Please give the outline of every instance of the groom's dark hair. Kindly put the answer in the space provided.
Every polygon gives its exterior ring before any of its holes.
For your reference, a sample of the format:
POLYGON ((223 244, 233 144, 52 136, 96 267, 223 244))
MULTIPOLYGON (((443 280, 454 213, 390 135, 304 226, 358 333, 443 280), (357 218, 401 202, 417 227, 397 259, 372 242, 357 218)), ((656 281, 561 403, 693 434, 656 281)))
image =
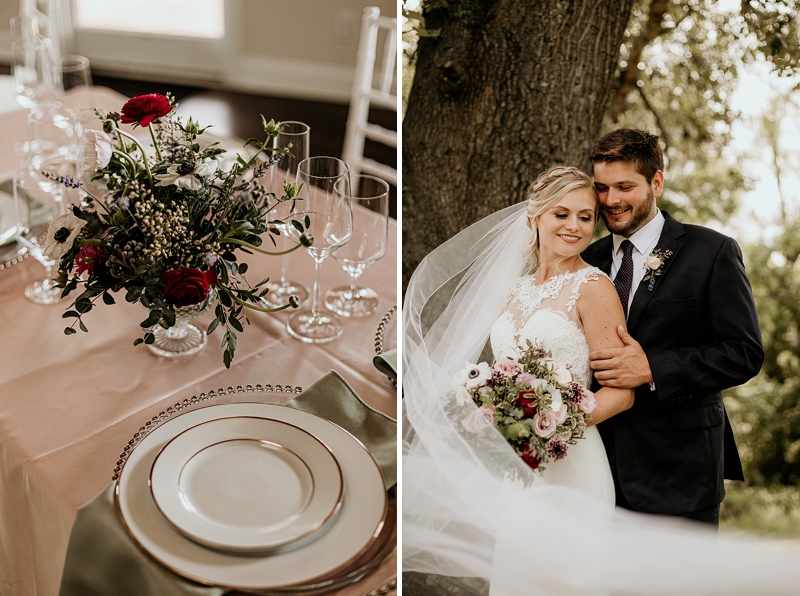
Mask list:
POLYGON ((664 169, 663 154, 658 142, 658 137, 643 130, 625 129, 618 129, 605 135, 595 144, 589 158, 593 168, 595 163, 609 163, 620 161, 634 164, 638 172, 651 182, 656 172, 664 169))

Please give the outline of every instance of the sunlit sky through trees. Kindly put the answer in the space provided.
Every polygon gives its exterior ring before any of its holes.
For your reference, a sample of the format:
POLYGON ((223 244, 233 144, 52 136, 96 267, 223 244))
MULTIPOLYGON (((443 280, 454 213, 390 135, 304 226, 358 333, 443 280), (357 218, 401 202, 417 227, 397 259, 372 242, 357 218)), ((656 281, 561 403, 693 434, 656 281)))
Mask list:
MULTIPOLYGON (((749 243, 770 238, 781 230, 774 224, 780 221, 783 209, 788 216, 800 217, 800 76, 780 77, 771 64, 762 59, 751 64, 738 64, 738 82, 729 103, 735 115, 731 127, 731 141, 722 154, 732 163, 740 163, 749 188, 741 194, 742 204, 740 209, 729 221, 722 223, 711 222, 707 224, 737 238, 740 242, 749 243), (780 171, 780 185, 776 174, 780 171)), ((713 7, 721 13, 739 12, 741 0, 720 0, 713 7)), ((418 0, 406 0, 405 9, 418 10, 418 0)), ((667 49, 671 44, 663 44, 662 48, 667 49)))

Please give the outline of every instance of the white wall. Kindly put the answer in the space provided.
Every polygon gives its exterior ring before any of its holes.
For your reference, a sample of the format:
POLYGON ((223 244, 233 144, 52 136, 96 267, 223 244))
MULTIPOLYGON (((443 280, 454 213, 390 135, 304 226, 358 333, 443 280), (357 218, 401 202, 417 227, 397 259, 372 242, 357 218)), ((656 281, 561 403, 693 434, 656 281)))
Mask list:
MULTIPOLYGON (((75 51, 90 58, 94 70, 104 74, 205 85, 210 87, 344 103, 348 103, 355 65, 362 10, 367 6, 378 6, 384 15, 396 17, 397 6, 394 0, 226 0, 226 17, 229 33, 224 40, 201 41, 177 37, 167 38, 144 34, 119 33, 111 31, 77 32, 74 47, 63 48, 64 53, 75 51)), ((18 12, 16 1, 0 2, 0 60, 10 60, 9 18, 18 12)), ((135 0, 120 3, 127 10, 135 10, 135 0)))

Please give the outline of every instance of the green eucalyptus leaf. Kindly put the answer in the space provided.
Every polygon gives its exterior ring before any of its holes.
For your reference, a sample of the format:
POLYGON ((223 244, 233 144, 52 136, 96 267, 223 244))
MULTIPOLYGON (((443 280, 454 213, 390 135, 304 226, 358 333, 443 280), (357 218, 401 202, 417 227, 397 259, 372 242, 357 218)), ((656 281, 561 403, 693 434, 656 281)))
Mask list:
POLYGON ((219 300, 222 305, 229 308, 232 306, 233 302, 230 296, 227 291, 219 291, 218 296, 219 300))
POLYGON ((206 335, 211 335, 216 329, 219 323, 219 319, 214 319, 209 325, 207 331, 206 330, 206 335))

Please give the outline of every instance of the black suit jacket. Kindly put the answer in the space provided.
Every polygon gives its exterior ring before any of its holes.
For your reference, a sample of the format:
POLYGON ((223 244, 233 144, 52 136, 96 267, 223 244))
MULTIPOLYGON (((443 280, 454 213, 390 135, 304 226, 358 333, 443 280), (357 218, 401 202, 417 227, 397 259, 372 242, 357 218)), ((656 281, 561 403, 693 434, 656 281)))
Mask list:
MULTIPOLYGON (((683 514, 718 505, 724 496, 723 478, 743 480, 742 468, 722 399, 722 390, 741 384, 756 375, 765 359, 755 305, 738 244, 731 238, 704 227, 680 223, 663 210, 666 221, 656 248, 672 251, 655 283, 642 282, 635 291, 628 318, 628 331, 644 348, 653 374, 655 392, 647 384, 636 389, 634 407, 598 425, 618 488, 634 510, 650 513, 683 514)), ((582 255, 585 261, 610 274, 613 245, 610 235, 590 245, 582 255)))

